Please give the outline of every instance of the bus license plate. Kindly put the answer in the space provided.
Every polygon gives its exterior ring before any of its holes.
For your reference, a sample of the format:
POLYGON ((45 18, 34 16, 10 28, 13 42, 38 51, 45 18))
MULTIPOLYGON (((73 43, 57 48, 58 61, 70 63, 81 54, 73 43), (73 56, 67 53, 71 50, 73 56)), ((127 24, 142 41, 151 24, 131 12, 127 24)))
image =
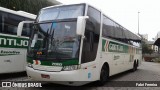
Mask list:
POLYGON ((41 74, 42 79, 43 78, 50 79, 50 76, 49 75, 41 74))

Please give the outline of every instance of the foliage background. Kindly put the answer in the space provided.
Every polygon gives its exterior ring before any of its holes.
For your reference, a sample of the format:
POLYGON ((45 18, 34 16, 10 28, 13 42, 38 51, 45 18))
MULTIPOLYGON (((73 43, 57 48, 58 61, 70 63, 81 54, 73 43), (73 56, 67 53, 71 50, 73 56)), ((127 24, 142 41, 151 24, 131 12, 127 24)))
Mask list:
POLYGON ((21 10, 22 11, 24 11, 34 14, 36 14, 36 16, 41 8, 49 6, 54 5, 53 3, 47 0, 0 0, 0 6, 3 7, 18 11, 21 10))
POLYGON ((152 47, 144 42, 142 42, 142 54, 152 54, 154 51, 150 48, 152 47))

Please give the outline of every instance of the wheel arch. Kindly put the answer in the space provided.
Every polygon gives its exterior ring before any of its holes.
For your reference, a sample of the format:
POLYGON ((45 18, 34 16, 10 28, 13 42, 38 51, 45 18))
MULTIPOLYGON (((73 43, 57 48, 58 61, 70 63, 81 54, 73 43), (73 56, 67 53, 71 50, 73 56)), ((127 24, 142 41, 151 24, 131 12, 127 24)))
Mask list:
POLYGON ((100 69, 100 72, 104 65, 105 66, 106 66, 108 70, 107 70, 110 77, 110 68, 108 62, 104 62, 100 69))

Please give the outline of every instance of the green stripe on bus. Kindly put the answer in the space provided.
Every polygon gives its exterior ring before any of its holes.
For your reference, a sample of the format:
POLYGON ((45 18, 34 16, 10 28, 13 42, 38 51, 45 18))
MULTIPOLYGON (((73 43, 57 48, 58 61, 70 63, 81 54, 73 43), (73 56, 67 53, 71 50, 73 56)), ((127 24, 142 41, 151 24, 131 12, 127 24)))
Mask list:
MULTIPOLYGON (((78 59, 71 59, 69 60, 65 60, 61 62, 47 61, 48 60, 44 61, 46 60, 40 60, 41 64, 41 65, 50 66, 55 66, 57 62, 58 63, 62 64, 62 66, 76 65, 80 64, 79 63, 78 59)), ((27 61, 27 62, 33 64, 34 63, 32 58, 29 58, 28 56, 27 61)))
POLYGON ((129 46, 115 42, 111 41, 108 41, 103 39, 102 42, 102 51, 107 52, 115 52, 124 53, 128 53, 129 51, 129 46))
POLYGON ((33 58, 27 57, 27 62, 33 64, 33 58))
POLYGON ((11 48, 27 48, 28 46, 28 40, 30 39, 16 37, 10 36, 8 36, 0 35, 0 47, 11 48))
POLYGON ((102 51, 105 51, 105 48, 106 40, 103 39, 102 42, 102 51))
POLYGON ((68 60, 63 62, 62 64, 63 66, 74 65, 78 65, 79 62, 78 59, 74 59, 76 60, 68 60))

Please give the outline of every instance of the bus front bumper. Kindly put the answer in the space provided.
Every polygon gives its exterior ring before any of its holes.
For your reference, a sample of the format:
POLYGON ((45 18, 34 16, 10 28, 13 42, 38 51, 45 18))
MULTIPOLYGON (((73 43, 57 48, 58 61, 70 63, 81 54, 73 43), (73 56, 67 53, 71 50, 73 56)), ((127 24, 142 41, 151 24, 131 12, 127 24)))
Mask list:
POLYGON ((88 78, 88 74, 87 72, 83 70, 83 72, 80 68, 80 70, 67 71, 53 72, 41 71, 32 69, 34 68, 26 67, 28 77, 32 79, 32 80, 39 81, 46 81, 50 83, 54 83, 68 85, 76 86, 83 85, 90 82, 92 80, 88 78))

